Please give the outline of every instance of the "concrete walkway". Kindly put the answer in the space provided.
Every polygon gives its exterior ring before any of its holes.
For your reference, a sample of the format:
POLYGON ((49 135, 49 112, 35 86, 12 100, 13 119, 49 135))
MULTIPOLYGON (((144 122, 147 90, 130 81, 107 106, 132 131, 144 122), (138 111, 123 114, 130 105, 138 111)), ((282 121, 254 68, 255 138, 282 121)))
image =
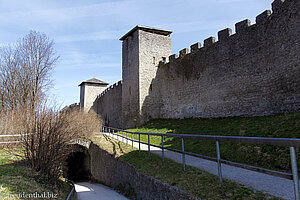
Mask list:
MULTIPOLYGON (((291 180, 253 171, 224 164, 222 164, 222 172, 223 178, 228 179, 251 188, 261 191, 281 198, 290 200, 295 199, 294 192, 294 188, 293 181, 291 180)), ((217 163, 215 162, 199 158, 187 155, 185 156, 186 164, 200 169, 215 175, 218 175, 217 163)), ((179 163, 182 163, 182 154, 166 150, 165 150, 164 154, 166 158, 173 160, 179 163)), ((150 147, 150 152, 161 156, 161 149, 156 147, 150 147)), ((148 150, 148 146, 144 144, 141 144, 141 150, 148 150)), ((134 142, 133 146, 138 149, 138 142, 134 142)), ((132 142, 128 140, 128 145, 132 145, 132 142)), ((113 137, 117 140, 117 135, 113 137)), ((122 141, 121 136, 118 140, 122 141)), ((127 139, 124 139, 125 144, 127 139)), ((107 135, 109 133, 103 133, 107 135)))
POLYGON ((127 198, 121 195, 115 191, 110 188, 100 184, 85 182, 77 182, 79 183, 75 183, 75 190, 77 195, 77 199, 80 200, 128 200, 127 198))

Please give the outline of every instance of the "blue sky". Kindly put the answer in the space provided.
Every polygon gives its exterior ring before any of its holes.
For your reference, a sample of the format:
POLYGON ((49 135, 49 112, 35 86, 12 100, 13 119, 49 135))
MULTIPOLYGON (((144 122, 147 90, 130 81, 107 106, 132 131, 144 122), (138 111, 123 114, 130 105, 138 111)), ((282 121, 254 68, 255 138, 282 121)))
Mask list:
POLYGON ((121 80, 121 43, 118 39, 137 25, 142 25, 172 30, 172 52, 175 53, 197 42, 203 43, 203 40, 211 36, 216 36, 218 31, 228 27, 234 29, 234 24, 247 18, 255 24, 255 17, 266 9, 270 9, 272 0, 189 0, 182 1, 176 0, 62 0, 52 1, 38 0, 0 0, 0 46, 15 42, 24 36, 32 29, 47 34, 55 43, 55 48, 60 58, 53 72, 52 77, 54 85, 51 91, 50 99, 54 99, 61 107, 72 103, 79 102, 79 89, 78 84, 82 81, 94 77, 98 78, 111 84, 121 80))

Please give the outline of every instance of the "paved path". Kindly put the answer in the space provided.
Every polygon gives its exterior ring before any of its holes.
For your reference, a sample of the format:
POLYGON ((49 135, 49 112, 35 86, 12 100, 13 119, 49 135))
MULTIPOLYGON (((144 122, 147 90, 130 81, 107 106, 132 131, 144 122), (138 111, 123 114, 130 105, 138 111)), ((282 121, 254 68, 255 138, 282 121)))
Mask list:
POLYGON ((100 184, 85 182, 77 182, 79 183, 75 183, 75 188, 78 200, 128 200, 127 198, 121 195, 115 191, 110 188, 100 184))
MULTIPOLYGON (((294 193, 294 188, 293 181, 287 179, 265 174, 241 168, 230 166, 231 165, 222 164, 222 172, 223 178, 225 178, 252 188, 256 190, 262 191, 281 198, 291 200, 295 198, 294 193)), ((200 169, 208 172, 215 175, 218 175, 217 165, 216 162, 211 161, 187 155, 185 156, 186 164, 200 169)), ((182 161, 182 154, 166 150, 165 151, 164 156, 179 163, 183 162, 182 161)), ((150 151, 161 156, 161 149, 156 147, 150 147, 150 151)), ((141 150, 148 150, 148 146, 144 144, 141 144, 141 150)), ((138 148, 138 142, 134 142, 134 147, 138 148)), ((132 141, 128 141, 128 144, 131 145, 132 141)), ((113 137, 117 140, 117 135, 113 137)), ((121 136, 118 140, 122 141, 121 136)), ((127 139, 124 139, 125 144, 127 139)))

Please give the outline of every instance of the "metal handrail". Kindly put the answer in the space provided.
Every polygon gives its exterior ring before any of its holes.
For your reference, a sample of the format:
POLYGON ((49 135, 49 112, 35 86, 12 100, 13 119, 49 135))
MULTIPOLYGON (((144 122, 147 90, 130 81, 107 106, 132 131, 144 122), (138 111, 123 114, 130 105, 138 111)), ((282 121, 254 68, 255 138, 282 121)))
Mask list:
POLYGON ((72 184, 72 188, 67 198, 67 200, 72 200, 73 198, 74 196, 76 200, 76 195, 75 186, 74 182, 68 179, 66 179, 68 182, 72 184))
POLYGON ((232 142, 252 144, 259 144, 281 146, 286 146, 290 147, 290 152, 292 172, 292 178, 294 183, 295 199, 300 200, 300 193, 297 162, 296 158, 295 147, 300 147, 300 139, 294 138, 278 138, 256 137, 227 136, 203 135, 179 134, 151 133, 134 132, 116 128, 110 127, 102 126, 102 131, 105 132, 106 131, 114 135, 121 136, 123 141, 124 138, 126 138, 126 145, 128 145, 128 140, 132 142, 132 147, 134 141, 139 143, 139 152, 140 150, 140 143, 148 145, 148 153, 150 156, 150 146, 154 146, 162 149, 162 159, 164 162, 164 151, 165 149, 177 152, 182 154, 182 160, 183 170, 185 170, 185 154, 199 157, 217 162, 219 180, 222 182, 222 175, 221 162, 229 165, 236 166, 255 171, 264 172, 262 173, 270 174, 281 177, 291 179, 291 174, 261 168, 233 162, 221 159, 220 152, 219 141, 232 142), (205 140, 216 141, 217 158, 212 158, 210 157, 184 151, 184 138, 192 139, 205 140), (173 149, 169 148, 163 146, 163 137, 172 137, 181 138, 182 142, 182 150, 173 149), (150 144, 150 135, 157 136, 161 136, 162 140, 162 146, 150 144), (139 141, 128 138, 128 133, 135 134, 139 134, 139 141), (148 143, 142 142, 140 140, 140 135, 148 135, 148 143), (123 132, 123 135, 115 134, 115 130, 118 134, 118 132, 123 132), (126 133, 127 137, 124 137, 124 133, 126 133))
POLYGON ((32 133, 28 133, 30 134, 22 134, 8 135, 0 135, 0 137, 18 137, 23 136, 32 135, 32 133))
POLYGON ((127 133, 136 134, 147 135, 160 136, 169 137, 186 138, 190 139, 209 140, 214 141, 235 142, 239 143, 258 144, 274 145, 279 146, 287 146, 300 147, 300 139, 294 138, 278 138, 258 137, 251 137, 231 136, 223 136, 207 135, 203 135, 183 134, 173 134, 157 133, 153 133, 133 132, 124 130, 110 127, 105 127, 105 128, 117 131, 121 131, 127 133))
MULTIPOLYGON (((9 135, 0 135, 0 138, 2 138, 9 137, 7 138, 12 137, 20 137, 33 135, 33 133, 29 133, 25 134, 21 134, 9 135)), ((18 143, 22 143, 25 141, 21 141, 19 140, 17 141, 10 141, 0 142, 0 144, 9 144, 18 143)))
MULTIPOLYGON (((0 135, 0 138, 2 138, 9 137, 7 138, 12 137, 19 137, 31 135, 33 134, 16 134, 14 135, 0 135)), ((5 142, 0 142, 0 144, 12 144, 17 143, 21 143, 24 141, 3 141, 5 142)))
POLYGON ((5 142, 0 142, 0 144, 9 144, 18 143, 22 143, 24 141, 7 141, 5 142))

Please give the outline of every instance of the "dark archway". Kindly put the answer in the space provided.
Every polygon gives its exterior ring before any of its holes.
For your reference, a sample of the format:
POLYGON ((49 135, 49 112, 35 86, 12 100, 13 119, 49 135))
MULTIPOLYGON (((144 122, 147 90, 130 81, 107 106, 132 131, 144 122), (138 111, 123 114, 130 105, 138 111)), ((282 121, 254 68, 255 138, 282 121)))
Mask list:
POLYGON ((66 163, 64 171, 64 176, 69 179, 73 181, 85 181, 90 180, 91 173, 90 172, 90 155, 87 149, 84 147, 77 145, 75 146, 77 146, 76 151, 75 151, 69 155, 66 161, 66 163))

